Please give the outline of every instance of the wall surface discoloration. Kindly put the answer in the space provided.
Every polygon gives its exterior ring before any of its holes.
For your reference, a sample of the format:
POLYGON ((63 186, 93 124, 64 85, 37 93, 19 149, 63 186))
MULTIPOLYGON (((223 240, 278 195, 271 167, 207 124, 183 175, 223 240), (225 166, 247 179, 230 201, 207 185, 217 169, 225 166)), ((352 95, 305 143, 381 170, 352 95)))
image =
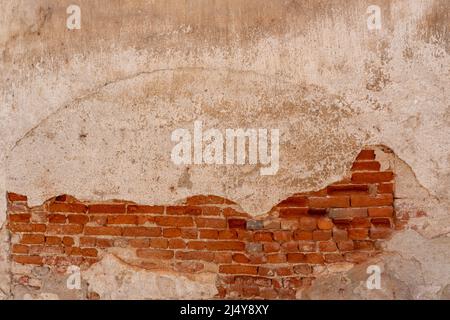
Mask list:
MULTIPOLYGON (((159 1, 78 1, 82 19, 81 30, 68 30, 65 26, 69 1, 1 0, 0 31, 1 126, 0 193, 13 192, 27 195, 29 205, 39 205, 58 194, 70 194, 80 199, 96 201, 119 199, 149 204, 175 204, 192 195, 213 194, 233 200, 245 211, 255 216, 266 213, 276 204, 294 193, 318 190, 346 176, 356 155, 367 145, 383 145, 393 150, 384 163, 396 170, 395 210, 412 232, 400 233, 389 247, 398 261, 416 259, 424 276, 422 293, 417 283, 397 277, 409 289, 401 296, 419 298, 443 296, 448 280, 442 269, 449 257, 432 266, 424 254, 411 252, 408 242, 427 248, 427 252, 440 254, 450 231, 450 58, 449 3, 445 0, 405 1, 376 1, 381 8, 382 28, 376 31, 367 30, 367 8, 372 2, 367 0, 299 1, 159 1), (192 129, 194 120, 202 120, 205 127, 223 130, 227 128, 280 128, 280 168, 275 176, 260 176, 258 165, 232 166, 193 165, 176 167, 170 160, 171 132, 178 128, 192 129)), ((0 247, 0 270, 7 269, 7 250, 0 247)), ((8 280, 0 279, 0 296, 8 296, 8 280)), ((6 201, 1 197, 0 226, 5 221, 6 201)))

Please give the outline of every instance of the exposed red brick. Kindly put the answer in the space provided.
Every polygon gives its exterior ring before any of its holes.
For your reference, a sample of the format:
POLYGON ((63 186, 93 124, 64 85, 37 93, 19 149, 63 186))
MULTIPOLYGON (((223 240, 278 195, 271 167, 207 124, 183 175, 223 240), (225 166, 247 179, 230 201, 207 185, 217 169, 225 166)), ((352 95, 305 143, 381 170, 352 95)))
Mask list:
POLYGON ((389 239, 392 234, 392 230, 388 228, 371 228, 370 231, 370 238, 373 239, 389 239))
POLYGON ((246 255, 239 253, 237 253, 232 255, 232 260, 238 263, 243 263, 243 264, 251 262, 250 261, 250 260, 246 255))
POLYGON ((319 229, 324 230, 328 230, 332 229, 334 225, 331 219, 326 217, 322 217, 317 220, 317 225, 319 229))
POLYGON ((313 240, 317 241, 321 241, 330 240, 332 235, 331 231, 329 230, 317 230, 313 232, 313 240))
POLYGON ((29 251, 29 247, 25 245, 15 244, 13 244, 11 249, 12 253, 19 254, 27 254, 29 251))
POLYGON ((245 250, 245 244, 244 242, 236 241, 213 241, 211 242, 207 242, 207 249, 210 250, 224 250, 241 251, 245 250))
POLYGON ((354 228, 368 228, 371 226, 371 222, 369 218, 361 217, 356 217, 352 219, 351 223, 351 227, 354 228))
POLYGON ((87 206, 83 204, 79 203, 62 203, 54 202, 49 204, 49 211, 52 212, 62 212, 67 213, 65 212, 76 213, 85 213, 87 210, 87 206))
POLYGON ((352 175, 352 182, 357 183, 375 183, 388 182, 392 180, 393 180, 393 173, 391 172, 354 172, 352 175))
POLYGON ((247 274, 256 275, 258 270, 256 266, 246 265, 222 265, 218 268, 220 273, 231 274, 247 274))
POLYGON ((347 240, 348 238, 348 231, 346 230, 335 228, 332 233, 333 240, 338 241, 347 240))
POLYGON ((168 206, 166 209, 166 214, 171 215, 201 215, 202 213, 202 209, 201 207, 187 206, 168 206))
POLYGON ((151 238, 150 241, 149 246, 152 248, 162 249, 166 249, 168 246, 168 240, 163 238, 151 238))
POLYGON ((186 242, 184 240, 180 239, 169 239, 168 247, 171 249, 184 249, 186 246, 186 242))
POLYGON ((161 226, 186 227, 190 227, 194 225, 194 223, 192 217, 184 216, 159 216, 155 218, 156 223, 161 226))
POLYGON ((221 215, 222 211, 222 209, 217 207, 211 206, 205 206, 201 208, 202 210, 202 215, 207 216, 217 216, 221 215))
POLYGON ((163 231, 163 236, 167 238, 181 237, 181 229, 177 228, 164 228, 163 231))
POLYGON ((312 264, 322 264, 324 263, 324 259, 322 254, 316 253, 307 253, 306 256, 306 262, 312 264))
POLYGON ((126 214, 124 215, 112 215, 107 217, 107 224, 137 224, 138 222, 138 217, 135 215, 126 214))
POLYGON ((227 230, 219 230, 218 237, 218 239, 237 239, 238 237, 237 231, 235 230, 225 229, 227 230))
MULTIPOLYGON (((274 231, 273 234, 274 239, 277 241, 288 241, 292 239, 292 235, 293 235, 291 231, 274 231)), ((311 234, 311 240, 312 238, 312 232, 311 234)))
MULTIPOLYGON (((119 227, 94 227, 86 226, 84 232, 87 235, 103 235, 120 236, 122 233, 122 229, 119 227)), ((126 236, 126 234, 123 235, 126 236)))
POLYGON ((358 155, 356 158, 357 162, 359 160, 374 160, 375 158, 375 154, 374 150, 362 150, 358 155))
POLYGON ((195 273, 200 271, 204 269, 204 264, 199 262, 183 261, 181 262, 177 262, 174 266, 176 271, 180 272, 195 273))
POLYGON ((332 185, 326 188, 329 195, 342 195, 361 194, 368 194, 369 190, 369 189, 368 185, 364 184, 347 184, 343 185, 332 185))
POLYGON ((326 253, 328 254, 324 254, 324 259, 326 263, 332 263, 343 262, 344 260, 344 258, 342 254, 338 253, 326 253))
POLYGON ((202 239, 217 239, 218 237, 218 231, 213 229, 202 229, 204 230, 199 230, 199 238, 202 239))
POLYGON ((355 162, 354 162, 352 167, 351 170, 354 171, 379 171, 381 166, 379 162, 377 161, 357 161, 355 162))
POLYGON ((279 211, 279 217, 282 218, 289 219, 296 218, 307 215, 308 213, 308 208, 281 208, 279 211))
POLYGON ((195 205, 214 204, 232 204, 233 202, 221 197, 213 195, 195 195, 197 196, 192 196, 187 199, 186 202, 189 205, 195 205))
POLYGON ((392 183, 380 183, 379 185, 378 183, 377 192, 380 193, 393 193, 394 191, 394 184, 392 183))
POLYGON ((24 244, 43 244, 45 241, 45 236, 40 234, 23 234, 21 239, 21 243, 24 244))
POLYGON ((290 241, 282 243, 281 247, 282 251, 287 252, 297 252, 298 250, 298 241, 290 241))
POLYGON ((164 212, 164 207, 162 206, 158 206, 138 205, 128 205, 127 208, 127 213, 136 214, 163 214, 164 212))
POLYGON ((393 198, 392 194, 382 194, 374 197, 370 196, 356 195, 352 195, 351 198, 351 203, 352 207, 364 207, 383 206, 387 206, 392 205, 393 202, 393 198))
POLYGON ((10 223, 9 222, 8 227, 11 232, 19 232, 17 233, 26 232, 30 232, 41 233, 46 231, 46 225, 44 224, 40 224, 20 223, 10 223))
POLYGON ((134 247, 135 248, 144 248, 149 247, 150 241, 149 239, 131 239, 129 242, 130 246, 134 247))
POLYGON ((350 205, 349 197, 347 196, 329 196, 327 197, 313 197, 309 198, 309 201, 310 207, 317 208, 342 208, 349 207, 350 205))
POLYGON ((228 220, 228 227, 230 228, 234 228, 245 229, 246 227, 246 220, 242 219, 230 218, 228 220))
POLYGON ((187 251, 178 251, 174 254, 176 259, 187 260, 198 260, 207 261, 209 262, 214 260, 215 256, 213 252, 207 252, 187 251))
POLYGON ((305 263, 306 261, 306 255, 302 253, 288 253, 287 256, 287 261, 290 263, 305 263))
POLYGON ((148 249, 137 249, 136 254, 138 257, 146 259, 171 259, 174 257, 174 253, 172 250, 168 250, 148 249))
POLYGON ((255 232, 253 237, 254 241, 273 241, 273 233, 268 231, 261 231, 259 232, 255 232))
POLYGON ((313 232, 311 231, 306 231, 296 230, 295 232, 294 230, 293 236, 294 240, 312 240, 313 238, 313 232))
POLYGON ((371 217, 392 217, 393 215, 393 208, 391 207, 380 207, 376 208, 368 208, 368 215, 371 217))
POLYGON ((306 231, 312 231, 316 229, 317 227, 317 219, 313 217, 308 217, 304 216, 306 217, 300 217, 299 220, 298 229, 306 231))
POLYGON ((8 200, 12 202, 16 202, 21 201, 26 202, 27 200, 27 196, 15 193, 12 193, 10 192, 6 195, 8 196, 8 200))
MULTIPOLYGON (((124 227, 122 228, 123 232, 123 236, 136 237, 157 237, 161 235, 161 228, 155 227, 124 227)), ((121 228, 117 227, 106 227, 109 228, 121 230, 121 228)), ((118 231, 112 231, 115 232, 120 232, 118 231)), ((116 234, 110 234, 113 235, 118 235, 116 234)))
POLYGON ((81 215, 80 214, 76 215, 68 215, 68 221, 69 223, 80 224, 85 224, 89 221, 89 217, 85 215, 81 215))
POLYGON ((30 222, 31 215, 29 214, 10 214, 9 217, 8 216, 10 222, 13 222, 26 223, 30 222))
POLYGON ((280 244, 276 242, 268 242, 263 245, 264 251, 265 252, 269 253, 274 252, 278 252, 280 249, 280 244))
POLYGON ((348 235, 349 239, 356 240, 363 240, 367 238, 368 236, 368 229, 364 228, 352 228, 348 230, 348 235))
POLYGON ((335 242, 333 241, 322 241, 324 242, 319 242, 319 250, 322 252, 332 252, 337 251, 337 247, 335 242))
POLYGON ((304 196, 292 196, 294 197, 290 197, 280 202, 277 206, 280 207, 308 207, 308 197, 304 196))
POLYGON ((42 265, 43 263, 43 258, 39 256, 21 255, 13 255, 12 258, 15 262, 23 264, 27 264, 42 265))
POLYGON ((97 255, 97 250, 94 248, 82 248, 81 251, 82 255, 85 256, 92 257, 96 257, 97 255))
POLYGON ((91 206, 90 204, 88 209, 90 214, 99 213, 125 213, 126 211, 126 205, 124 204, 92 204, 91 206))
POLYGON ((349 262, 356 263, 360 263, 365 261, 368 259, 369 255, 367 252, 359 251, 355 251, 353 252, 349 252, 344 254, 345 260, 349 262))
POLYGON ((344 251, 349 251, 354 250, 354 242, 351 240, 347 240, 345 241, 339 241, 338 240, 337 245, 339 249, 339 250, 344 251))
POLYGON ((46 236, 45 239, 45 244, 48 245, 60 245, 62 241, 61 238, 53 236, 46 236))

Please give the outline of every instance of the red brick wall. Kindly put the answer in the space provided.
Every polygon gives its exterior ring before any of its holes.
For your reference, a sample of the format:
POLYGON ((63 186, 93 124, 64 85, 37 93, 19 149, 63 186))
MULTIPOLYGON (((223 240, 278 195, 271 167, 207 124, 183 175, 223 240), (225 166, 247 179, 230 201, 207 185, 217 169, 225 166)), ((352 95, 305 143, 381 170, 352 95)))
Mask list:
POLYGON ((296 194, 282 201, 267 214, 254 218, 243 212, 232 202, 216 196, 195 196, 187 199, 184 204, 173 206, 150 206, 124 202, 98 203, 83 203, 70 196, 59 196, 48 201, 40 207, 28 208, 25 196, 8 193, 8 226, 13 236, 11 243, 11 259, 18 264, 48 265, 56 272, 64 272, 66 267, 71 264, 86 266, 98 261, 102 251, 115 246, 128 248, 142 267, 160 266, 183 273, 198 273, 211 263, 218 270, 217 285, 220 298, 295 298, 296 289, 310 284, 314 279, 313 266, 330 264, 343 261, 359 263, 380 252, 380 242, 389 237, 394 228, 393 199, 394 176, 392 172, 380 172, 380 163, 375 160, 375 153, 371 150, 362 150, 353 165, 351 178, 331 185, 317 192, 296 194))

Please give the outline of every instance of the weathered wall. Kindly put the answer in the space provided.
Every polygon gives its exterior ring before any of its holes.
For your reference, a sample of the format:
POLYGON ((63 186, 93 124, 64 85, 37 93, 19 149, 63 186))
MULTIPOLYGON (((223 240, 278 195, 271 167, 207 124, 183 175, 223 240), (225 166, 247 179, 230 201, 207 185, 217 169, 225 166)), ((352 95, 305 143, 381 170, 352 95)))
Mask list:
MULTIPOLYGON (((365 145, 384 145, 392 150, 382 162, 396 172, 395 210, 408 229, 396 234, 381 259, 393 288, 404 288, 405 296, 413 298, 437 298, 448 294, 448 256, 444 254, 450 229, 449 202, 450 168, 450 110, 449 3, 445 0, 397 1, 224 1, 79 1, 82 22, 80 30, 66 30, 68 1, 3 1, 0 34, 2 91, 2 190, 27 195, 29 206, 36 206, 60 194, 68 194, 85 201, 120 199, 151 205, 170 205, 196 194, 212 194, 232 200, 252 216, 266 213, 276 204, 294 193, 318 190, 347 176, 355 156, 365 145), (178 128, 192 129, 194 120, 202 120, 206 128, 278 128, 280 132, 280 167, 276 175, 260 176, 260 166, 174 165, 170 159, 172 131, 178 128), (381 7, 382 28, 368 31, 366 9, 371 3, 381 7)), ((359 276, 351 275, 346 297, 358 297, 359 276)), ((0 251, 0 270, 8 267, 9 250, 5 244, 0 251)), ((8 284, 10 277, 0 278, 0 295, 9 296, 8 284)), ((321 289, 321 282, 315 281, 308 294, 314 298, 321 289)), ((3 198, 0 223, 5 222, 6 202, 3 198)), ((8 244, 9 233, 3 228, 4 242, 8 244)))

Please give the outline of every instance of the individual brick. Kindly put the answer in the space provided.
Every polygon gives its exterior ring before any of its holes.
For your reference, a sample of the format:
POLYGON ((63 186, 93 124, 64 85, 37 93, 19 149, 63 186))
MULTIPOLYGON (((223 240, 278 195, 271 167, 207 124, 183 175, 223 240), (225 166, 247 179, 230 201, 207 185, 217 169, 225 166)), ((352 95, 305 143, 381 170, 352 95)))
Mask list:
POLYGON ((202 239, 217 239, 218 237, 218 231, 213 229, 202 229, 204 230, 199 230, 199 238, 202 239))
POLYGON ((352 182, 357 183, 376 183, 389 182, 394 179, 393 178, 393 173, 391 172, 354 172, 352 175, 352 182))
POLYGON ((49 214, 48 216, 48 220, 50 223, 63 224, 66 222, 66 216, 61 214, 49 214))
MULTIPOLYGON (((118 236, 122 235, 122 229, 119 227, 94 227, 86 226, 84 231, 85 235, 105 235, 118 236)), ((129 232, 125 233, 124 231, 124 236, 126 236, 130 235, 129 232)))
POLYGON ((168 240, 163 238, 153 238, 151 239, 150 240, 149 247, 153 248, 162 249, 166 249, 168 246, 168 240))
POLYGON ((372 218, 371 221, 372 225, 376 227, 386 228, 390 228, 391 226, 391 220, 388 218, 372 218))
POLYGON ((12 244, 11 252, 14 254, 28 254, 29 250, 29 247, 25 245, 18 244, 14 244, 13 246, 12 244))
MULTIPOLYGON (((194 222, 192 218, 193 217, 183 216, 159 216, 155 218, 156 223, 161 226, 185 227, 190 227, 194 226, 194 222)), ((205 226, 204 224, 202 225, 198 225, 201 226, 205 226)))
POLYGON ((219 266, 219 271, 220 273, 231 274, 247 274, 254 275, 258 274, 258 267, 249 265, 223 265, 219 266))
POLYGON ((332 234, 330 230, 317 230, 313 232, 313 240, 318 241, 323 241, 330 240, 332 234))
POLYGON ((328 230, 332 229, 334 225, 331 219, 327 217, 319 217, 321 218, 317 219, 317 227, 322 230, 328 230))
POLYGON ((319 250, 322 252, 332 252, 337 251, 337 247, 335 242, 333 241, 322 241, 318 243, 319 247, 319 250))
POLYGON ((281 254, 277 253, 279 254, 269 254, 266 256, 268 264, 269 263, 283 263, 287 261, 287 257, 286 254, 281 254))
POLYGON ((137 249, 136 254, 139 258, 150 259, 165 259, 163 260, 172 259, 174 256, 174 252, 171 250, 148 249, 147 249, 137 249))
POLYGON ((230 229, 227 229, 223 230, 219 230, 218 235, 218 239, 237 239, 238 237, 236 230, 230 229))
POLYGON ((282 251, 287 252, 297 252, 299 250, 298 247, 298 241, 290 241, 282 243, 281 247, 282 251))
POLYGON ((351 170, 354 171, 379 171, 381 166, 379 162, 377 161, 357 161, 355 162, 354 162, 352 167, 351 170))
POLYGON ((25 264, 43 265, 43 258, 39 256, 21 255, 13 255, 12 257, 13 261, 18 263, 25 264))
POLYGON ((324 259, 326 263, 332 263, 343 262, 344 260, 344 258, 342 254, 338 253, 326 253, 328 254, 324 254, 324 259))
POLYGON ((238 251, 244 251, 246 246, 244 242, 236 241, 213 241, 211 242, 207 242, 206 246, 208 250, 223 250, 238 251))
MULTIPOLYGON (((292 232, 290 231, 275 231, 274 230, 273 235, 275 241, 280 241, 280 242, 284 241, 288 241, 292 239, 292 232)), ((312 238, 312 233, 311 236, 312 238)))
POLYGON ((354 250, 354 242, 351 240, 346 240, 344 241, 339 241, 338 240, 337 245, 340 251, 350 251, 354 250))
POLYGON ((368 194, 369 190, 369 188, 367 184, 346 184, 342 185, 332 185, 326 188, 329 195, 341 195, 362 194, 368 194))
POLYGON ((75 215, 68 215, 67 218, 69 223, 78 224, 85 224, 89 221, 89 217, 86 215, 77 214, 75 215))
POLYGON ((164 207, 162 206, 158 206, 140 205, 127 205, 127 213, 136 214, 163 214, 164 212, 164 207))
POLYGON ((123 215, 112 215, 107 217, 107 224, 134 224, 134 225, 138 223, 138 217, 135 215, 125 214, 123 215))
POLYGON ((287 256, 287 261, 290 263, 306 263, 306 255, 303 253, 288 253, 287 256))
POLYGON ((279 216, 280 218, 289 219, 293 219, 298 218, 302 216, 308 215, 308 208, 280 208, 279 212, 279 216))
POLYGON ((81 234, 83 230, 83 226, 78 224, 68 224, 66 225, 48 225, 47 228, 47 233, 50 234, 60 234, 64 235, 64 234, 68 235, 81 234))
POLYGON ((368 208, 368 213, 369 217, 387 217, 389 218, 393 216, 393 207, 389 206, 390 207, 382 207, 372 208, 368 208))
POLYGON ((67 213, 65 212, 76 213, 87 213, 85 212, 89 209, 86 205, 79 203, 60 203, 54 202, 49 204, 48 209, 51 212, 60 212, 67 213))
POLYGON ((263 241, 273 241, 273 233, 268 231, 261 231, 259 232, 255 232, 254 235, 253 240, 256 241, 260 242, 263 241))
POLYGON ((301 217, 299 218, 299 222, 298 229, 301 230, 308 231, 312 231, 316 229, 317 227, 317 219, 313 217, 308 217, 304 216, 306 217, 301 217))
POLYGON ((293 197, 288 197, 288 198, 280 202, 277 206, 280 207, 308 207, 308 197, 304 196, 291 196, 293 197))
POLYGON ((315 208, 342 208, 349 207, 350 205, 350 201, 348 196, 330 196, 326 197, 310 197, 309 200, 310 207, 315 208))
POLYGON ((9 214, 8 218, 10 222, 28 223, 30 222, 31 214, 9 214))
POLYGON ((351 198, 351 203, 352 207, 368 207, 389 206, 393 204, 393 198, 392 194, 382 194, 374 197, 370 196, 356 195, 352 195, 351 198))
POLYGON ((216 255, 212 252, 208 252, 188 251, 178 251, 174 254, 176 259, 185 260, 198 260, 210 262, 214 260, 215 256, 216 255))
POLYGON ((392 234, 392 230, 388 228, 371 228, 370 231, 370 238, 373 239, 388 239, 390 238, 392 234))
POLYGON ((27 200, 27 196, 15 193, 9 192, 8 192, 7 196, 9 201, 13 202, 17 202, 21 201, 22 202, 26 202, 27 200))
POLYGON ((93 204, 88 206, 88 210, 89 214, 100 213, 126 213, 126 205, 124 204, 93 204))
POLYGON ((264 252, 269 253, 274 252, 278 252, 280 249, 280 244, 276 242, 268 242, 263 245, 264 251, 264 252))
POLYGON ((299 251, 302 252, 314 252, 316 249, 316 242, 312 241, 299 241, 298 243, 299 251))
POLYGON ((293 236, 294 240, 312 240, 313 238, 313 233, 312 231, 308 231, 296 230, 295 232, 294 230, 293 236))
POLYGON ((367 252, 359 251, 356 251, 352 252, 348 252, 344 254, 345 260, 349 262, 356 263, 360 263, 364 262, 368 259, 369 255, 367 252))
POLYGON ((164 228, 163 231, 163 237, 170 238, 180 237, 182 233, 180 228, 164 228))
POLYGON ((202 214, 202 209, 201 207, 189 206, 170 206, 166 207, 166 214, 169 215, 188 215, 197 216, 202 214))
POLYGON ((244 219, 233 218, 229 218, 228 221, 228 227, 230 228, 234 228, 245 229, 247 224, 247 221, 244 219))
POLYGON ((377 192, 380 193, 393 193, 394 191, 394 184, 392 183, 379 183, 377 188, 377 192))
POLYGON ((356 217, 352 219, 351 223, 351 227, 354 228, 368 228, 371 226, 371 222, 369 218, 361 217, 356 217))
POLYGON ((346 230, 335 228, 334 230, 333 228, 332 234, 333 240, 337 241, 341 241, 349 239, 348 238, 348 231, 346 230))
POLYGON ((310 264, 322 264, 324 263, 324 259, 322 255, 323 254, 315 253, 306 253, 306 262, 310 264))
POLYGON ((374 150, 362 150, 358 155, 356 158, 356 161, 365 160, 374 160, 375 158, 375 154, 374 150))

